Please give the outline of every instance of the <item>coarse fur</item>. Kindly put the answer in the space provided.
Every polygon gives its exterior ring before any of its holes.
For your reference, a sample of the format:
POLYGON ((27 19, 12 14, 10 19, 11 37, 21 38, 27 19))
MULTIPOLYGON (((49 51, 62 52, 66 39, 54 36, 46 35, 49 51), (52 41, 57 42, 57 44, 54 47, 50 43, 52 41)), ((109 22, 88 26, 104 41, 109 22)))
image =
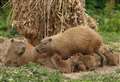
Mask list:
POLYGON ((106 62, 106 65, 110 65, 114 66, 118 65, 120 60, 120 55, 119 57, 118 53, 112 52, 105 44, 101 46, 99 50, 99 53, 103 54, 105 56, 107 64, 106 62))
POLYGON ((52 58, 52 62, 53 64, 56 68, 57 69, 61 71, 61 72, 68 73, 74 72, 85 71, 93 70, 98 67, 100 66, 101 62, 101 58, 96 54, 88 55, 84 55, 80 53, 77 54, 76 53, 73 57, 72 55, 70 59, 69 57, 67 60, 60 59, 62 58, 57 54, 51 57, 52 58))
POLYGON ((35 47, 34 47, 25 40, 21 39, 22 40, 16 39, 12 38, 14 39, 10 39, 4 42, 7 43, 8 43, 8 49, 6 50, 6 54, 4 54, 5 59, 3 63, 8 66, 20 66, 26 64, 30 62, 34 62, 46 67, 49 67, 50 68, 59 70, 60 72, 67 73, 76 72, 81 71, 90 70, 96 67, 97 67, 98 64, 96 60, 95 56, 89 55, 82 55, 84 54, 75 55, 70 58, 66 60, 63 60, 60 55, 59 56, 56 52, 53 56, 49 56, 45 53, 40 54, 36 51, 35 47), (85 59, 87 60, 84 60, 85 59))
POLYGON ((3 61, 1 62, 8 66, 17 66, 23 63, 24 62, 25 64, 25 61, 29 61, 27 60, 31 58, 28 58, 32 56, 27 56, 25 60, 23 57, 24 55, 25 57, 26 52, 28 54, 32 53, 30 51, 30 47, 32 47, 32 45, 31 45, 27 42, 27 38, 26 40, 25 38, 21 40, 20 38, 11 38, 13 39, 8 39, 3 42, 3 44, 1 44, 3 48, 0 49, 5 49, 0 52, 1 54, 1 58, 0 59, 3 61))
POLYGON ((5 39, 0 45, 0 58, 2 63, 6 63, 9 58, 12 59, 14 59, 14 56, 12 55, 16 54, 20 56, 20 55, 24 53, 25 49, 25 46, 23 42, 22 41, 14 40, 13 38, 11 39, 5 39), (16 46, 17 44, 18 46, 16 46), (18 45, 18 44, 19 44, 20 45, 18 45))
POLYGON ((49 68, 56 69, 61 70, 59 71, 68 73, 71 72, 70 64, 69 64, 66 62, 62 60, 61 59, 60 57, 55 55, 51 57, 50 57, 45 53, 40 54, 37 52, 36 51, 35 47, 30 44, 26 39, 20 38, 13 38, 11 39, 7 39, 2 43, 4 44, 0 44, 1 46, 0 50, 1 50, 0 52, 1 56, 0 54, 0 59, 2 64, 8 66, 20 66, 25 64, 29 64, 27 63, 32 62, 37 63, 41 65, 49 68))
POLYGON ((40 53, 46 52, 50 55, 53 55, 53 53, 57 53, 56 52, 60 54, 62 57, 63 58, 67 58, 73 54, 73 53, 80 52, 83 54, 90 54, 96 52, 97 52, 97 51, 101 45, 102 44, 102 40, 100 35, 96 32, 87 26, 85 26, 81 25, 81 26, 74 27, 69 29, 62 33, 59 33, 55 35, 48 37, 47 37, 42 40, 41 41, 39 45, 37 47, 36 45, 36 50, 40 53))
POLYGON ((45 54, 37 55, 40 53, 36 52, 36 51, 33 45, 32 45, 28 42, 26 38, 16 37, 18 38, 14 38, 5 40, 3 44, 1 44, 2 48, 1 46, 0 50, 1 48, 0 55, 1 53, 0 58, 2 63, 7 66, 20 66, 26 64, 30 63, 28 62, 33 62, 37 63, 38 59, 42 60, 38 63, 40 64, 45 62, 45 61, 49 61, 48 62, 44 63, 46 64, 44 65, 47 65, 51 63, 49 63, 50 61, 45 59, 50 59, 45 56, 43 55, 45 54), (46 58, 43 58, 44 57, 46 58))
MULTIPOLYGON (((1 55, 2 53, 1 60, 2 58, 2 63, 7 66, 20 66, 25 64, 29 64, 27 63, 32 62, 37 63, 41 65, 49 68, 56 69, 60 70, 61 72, 70 73, 71 71, 71 69, 70 64, 69 64, 66 62, 62 60, 61 59, 58 55, 57 57, 56 54, 54 56, 50 57, 45 53, 40 54, 37 52, 36 51, 35 47, 30 44, 26 39, 18 38, 11 38, 13 39, 8 39, 3 42, 5 43, 1 45, 3 46, 1 47, 5 46, 4 49, 4 51, 5 53, 2 52, 1 55)), ((4 48, 0 48, 2 49, 4 48)))
POLYGON ((95 53, 91 55, 84 55, 80 53, 79 53, 75 56, 71 57, 71 61, 73 62, 74 66, 74 71, 79 70, 80 72, 80 70, 84 71, 89 70, 93 70, 101 65, 101 58, 96 54, 95 53), (76 67, 77 65, 77 69, 76 67))

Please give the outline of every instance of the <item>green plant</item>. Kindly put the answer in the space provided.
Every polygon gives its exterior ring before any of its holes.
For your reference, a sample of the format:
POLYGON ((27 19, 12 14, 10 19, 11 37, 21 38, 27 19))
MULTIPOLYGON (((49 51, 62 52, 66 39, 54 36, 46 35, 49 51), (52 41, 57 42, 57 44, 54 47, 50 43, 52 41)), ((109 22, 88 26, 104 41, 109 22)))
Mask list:
POLYGON ((31 63, 26 65, 25 65, 21 67, 16 68, 14 67, 8 67, 0 68, 0 82, 63 82, 62 78, 60 73, 56 71, 50 72, 45 68, 42 67, 36 64, 31 63))
POLYGON ((101 15, 99 19, 99 26, 101 31, 104 31, 113 32, 111 31, 115 32, 119 32, 120 30, 120 18, 119 20, 120 16, 120 11, 113 11, 111 14, 101 15))

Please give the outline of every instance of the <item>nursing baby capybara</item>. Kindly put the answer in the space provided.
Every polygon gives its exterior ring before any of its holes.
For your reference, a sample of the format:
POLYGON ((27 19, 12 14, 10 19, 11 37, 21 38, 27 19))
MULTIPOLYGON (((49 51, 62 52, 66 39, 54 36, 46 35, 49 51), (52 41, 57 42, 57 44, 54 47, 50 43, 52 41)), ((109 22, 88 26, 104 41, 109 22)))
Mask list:
POLYGON ((68 60, 62 60, 60 56, 57 54, 52 56, 52 61, 54 65, 56 68, 57 70, 58 68, 61 72, 68 73, 74 72, 85 71, 93 70, 100 66, 101 66, 101 57, 98 55, 94 53, 95 54, 89 55, 84 55, 80 53, 75 54, 74 56, 70 56, 72 57, 67 59, 68 60))

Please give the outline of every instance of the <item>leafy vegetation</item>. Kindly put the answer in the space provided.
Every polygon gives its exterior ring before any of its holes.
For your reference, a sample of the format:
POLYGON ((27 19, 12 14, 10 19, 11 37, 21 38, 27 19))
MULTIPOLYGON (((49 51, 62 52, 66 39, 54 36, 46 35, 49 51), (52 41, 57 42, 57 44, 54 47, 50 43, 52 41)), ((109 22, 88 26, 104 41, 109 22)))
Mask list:
POLYGON ((31 63, 30 64, 20 67, 16 68, 12 67, 4 67, 0 68, 0 82, 61 82, 63 81, 62 77, 60 73, 56 71, 52 72, 48 72, 48 70, 42 67, 41 67, 38 65, 31 63))
POLYGON ((120 30, 120 4, 119 0, 117 3, 117 0, 95 0, 89 1, 91 0, 86 0, 86 3, 87 13, 91 15, 95 18, 97 19, 99 29, 102 31, 113 32, 113 31, 115 32, 119 32, 120 30), (114 2, 111 2, 112 1, 114 2))
POLYGON ((83 77, 81 78, 91 82, 119 82, 120 80, 120 72, 114 71, 113 73, 109 74, 104 74, 102 75, 95 73, 90 74, 83 77))
POLYGON ((11 34, 8 32, 8 28, 10 27, 9 24, 10 19, 9 21, 10 10, 10 6, 8 0, 2 0, 0 3, 0 36, 9 36, 11 34))
POLYGON ((100 32, 100 33, 102 36, 105 43, 116 42, 120 42, 120 32, 116 33, 117 32, 100 32))
POLYGON ((36 64, 31 63, 17 68, 13 67, 4 67, 0 68, 0 82, 120 82, 120 69, 118 69, 109 74, 99 74, 96 72, 91 72, 86 75, 85 75, 81 77, 79 77, 81 78, 77 80, 67 79, 63 78, 62 74, 57 71, 54 71, 50 72, 45 68, 41 67, 40 65, 36 65, 36 64))

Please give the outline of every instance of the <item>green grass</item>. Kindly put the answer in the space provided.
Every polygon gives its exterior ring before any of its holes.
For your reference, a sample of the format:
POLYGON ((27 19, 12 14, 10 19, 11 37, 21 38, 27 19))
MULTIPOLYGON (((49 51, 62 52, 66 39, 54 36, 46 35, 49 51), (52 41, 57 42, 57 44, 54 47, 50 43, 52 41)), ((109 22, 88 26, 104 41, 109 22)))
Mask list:
POLYGON ((114 71, 113 73, 107 74, 101 74, 101 75, 97 73, 92 73, 88 75, 84 76, 83 76, 81 80, 85 80, 93 82, 120 82, 120 72, 114 71))
POLYGON ((100 32, 100 34, 101 34, 105 44, 109 45, 109 48, 115 51, 120 52, 120 32, 100 32))
POLYGON ((20 67, 16 68, 12 67, 4 67, 0 68, 0 82, 60 82, 64 81, 62 79, 62 77, 60 73, 56 71, 52 72, 50 72, 45 68, 38 66, 40 65, 32 64, 33 63, 20 67))
POLYGON ((116 42, 120 42, 120 32, 100 32, 100 33, 102 36, 105 43, 116 42))

